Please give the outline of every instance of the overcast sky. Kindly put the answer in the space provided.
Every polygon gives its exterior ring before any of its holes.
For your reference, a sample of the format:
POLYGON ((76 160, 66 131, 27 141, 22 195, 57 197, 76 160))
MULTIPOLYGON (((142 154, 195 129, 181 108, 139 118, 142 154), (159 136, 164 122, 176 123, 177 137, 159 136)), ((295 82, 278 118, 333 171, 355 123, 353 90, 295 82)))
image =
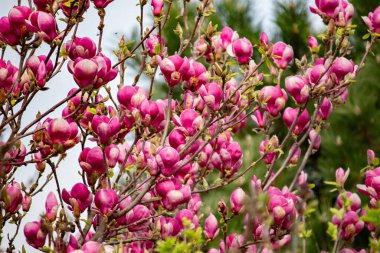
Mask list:
MULTIPOLYGON (((117 42, 122 34, 128 34, 137 23, 135 18, 139 13, 139 9, 136 5, 139 0, 115 0, 106 8, 105 29, 103 43, 104 53, 116 62, 111 52, 117 42)), ((48 84, 49 90, 38 94, 29 108, 27 115, 25 115, 24 122, 29 122, 34 119, 38 111, 44 112, 47 108, 65 97, 70 89, 77 87, 72 77, 68 72, 65 65, 62 72, 48 84)), ((57 172, 60 181, 61 187, 71 189, 74 183, 80 181, 78 173, 79 165, 77 161, 77 157, 80 151, 79 147, 68 152, 68 156, 61 164, 57 172)), ((77 35, 78 37, 88 36, 97 41, 97 25, 99 21, 97 13, 91 5, 89 10, 85 15, 85 20, 79 27, 77 35)), ((50 191, 56 191, 55 183, 52 181, 33 201, 31 210, 24 220, 24 223, 29 221, 38 220, 38 214, 43 213, 45 198, 50 191)), ((261 13, 263 22, 262 24, 266 32, 270 34, 274 26, 270 17, 273 10, 273 0, 256 0, 255 13, 261 13)), ((37 174, 33 166, 21 167, 16 173, 16 181, 21 182, 25 182, 31 178, 35 178, 37 174)), ((7 15, 10 8, 17 3, 17 0, 0 0, 0 17, 7 15)), ((22 230, 21 230, 15 244, 18 250, 24 244, 27 252, 38 252, 26 244, 22 230)), ((12 236, 14 232, 14 225, 6 225, 4 231, 2 248, 6 247, 6 239, 8 232, 12 236)), ((14 65, 18 65, 18 56, 8 48, 5 58, 7 60, 11 60, 14 65)), ((50 115, 51 118, 61 117, 62 106, 50 115)), ((47 46, 36 54, 46 54, 47 46)), ((126 75, 126 83, 132 80, 131 75, 126 75)), ((27 4, 26 0, 22 3, 27 4)), ((110 86, 117 84, 115 82, 110 86)), ((46 170, 50 170, 47 166, 46 170)))

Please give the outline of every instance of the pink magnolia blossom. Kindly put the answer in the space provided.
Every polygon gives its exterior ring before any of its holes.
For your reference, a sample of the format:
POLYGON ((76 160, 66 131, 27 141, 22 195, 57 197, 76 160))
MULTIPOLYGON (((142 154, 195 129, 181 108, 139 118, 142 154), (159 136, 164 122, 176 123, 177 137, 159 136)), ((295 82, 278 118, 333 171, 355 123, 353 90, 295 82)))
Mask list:
POLYGON ((286 89, 292 97, 296 103, 297 102, 299 104, 303 104, 307 102, 309 98, 310 88, 306 79, 307 78, 297 75, 295 76, 290 76, 285 79, 285 85, 286 89))
POLYGON ((46 241, 47 231, 44 231, 42 227, 42 222, 35 221, 33 222, 29 222, 25 224, 24 229, 24 233, 27 243, 33 247, 37 249, 44 246, 46 241))
POLYGON ((293 59, 294 54, 293 49, 290 45, 288 45, 283 42, 278 42, 273 45, 272 59, 280 69, 286 69, 286 68, 290 63, 293 59))
POLYGON ((153 9, 153 15, 157 17, 161 15, 164 5, 164 0, 152 0, 151 3, 151 5, 153 9))
POLYGON ((199 92, 202 98, 210 109, 214 111, 218 110, 223 97, 223 93, 222 89, 218 83, 212 82, 214 83, 210 83, 203 85, 199 88, 199 92))
POLYGON ((250 60, 253 54, 253 47, 251 43, 248 39, 244 38, 240 39, 238 39, 233 42, 232 46, 232 50, 234 55, 239 63, 240 64, 247 64, 250 60))
POLYGON ((286 92, 278 86, 266 86, 260 90, 260 95, 265 103, 264 107, 263 109, 267 111, 272 117, 277 117, 285 107, 285 105, 288 99, 286 92))
POLYGON ((380 6, 378 6, 374 11, 369 13, 368 16, 362 17, 362 18, 366 24, 370 31, 380 34, 380 6))
POLYGON ((71 188, 70 192, 65 189, 62 190, 62 195, 63 201, 69 205, 69 209, 73 211, 74 215, 78 216, 83 212, 89 207, 91 206, 93 200, 93 196, 89 190, 88 190, 87 186, 82 183, 77 183, 71 188))
POLYGON ((244 203, 246 196, 245 192, 240 188, 237 188, 237 189, 233 191, 230 197, 230 199, 231 211, 236 214, 243 212, 244 208, 244 203))
POLYGON ((50 192, 47 197, 45 204, 45 215, 48 220, 52 222, 56 219, 58 211, 59 205, 57 199, 54 194, 53 192, 50 192))
POLYGON ((283 116, 283 120, 285 124, 288 128, 290 128, 295 120, 296 120, 295 126, 294 127, 292 131, 293 134, 298 135, 302 134, 310 124, 310 117, 308 112, 306 108, 300 114, 297 120, 296 121, 297 116, 299 113, 299 108, 291 108, 289 107, 284 110, 283 116))
POLYGON ((183 81, 185 77, 188 73, 190 66, 189 60, 178 55, 173 55, 163 59, 160 63, 160 69, 163 74, 165 78, 165 79, 170 87, 174 87, 182 81, 183 81))
POLYGON ((21 190, 21 186, 15 181, 13 181, 13 182, 7 185, 5 185, 0 194, 0 198, 3 203, 5 212, 13 214, 17 212, 20 208, 23 200, 23 198, 21 190))
POLYGON ((210 214, 206 219, 205 222, 204 232, 206 239, 212 240, 216 238, 219 232, 218 222, 215 216, 211 213, 210 214))
POLYGON ((94 200, 96 206, 100 211, 103 215, 109 215, 113 208, 117 205, 118 201, 118 196, 116 192, 112 189, 101 189, 96 192, 94 200))
POLYGON ((92 39, 88 37, 84 37, 80 38, 81 37, 77 37, 72 41, 70 40, 65 43, 65 48, 71 60, 75 61, 77 58, 90 59, 96 55, 96 52, 97 48, 95 43, 92 39))

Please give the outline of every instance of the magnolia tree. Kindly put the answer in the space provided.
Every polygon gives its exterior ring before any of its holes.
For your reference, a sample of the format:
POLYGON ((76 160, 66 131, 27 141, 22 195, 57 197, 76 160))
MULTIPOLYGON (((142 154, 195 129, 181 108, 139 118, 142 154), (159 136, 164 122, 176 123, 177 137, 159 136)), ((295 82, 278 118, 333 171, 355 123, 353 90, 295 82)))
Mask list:
MULTIPOLYGON (((115 53, 118 61, 113 63, 102 51, 102 38, 106 8, 113 0, 29 0, 27 7, 19 3, 0 19, 0 39, 3 54, 0 63, 1 142, 0 187, 0 240, 8 253, 22 248, 14 243, 16 236, 24 237, 29 245, 44 252, 272 252, 288 249, 306 252, 306 239, 313 233, 308 225, 308 204, 312 198, 312 185, 308 184, 305 166, 310 156, 319 149, 322 131, 328 127, 326 123, 335 106, 344 104, 349 94, 349 87, 364 65, 365 60, 380 34, 380 7, 362 18, 368 28, 366 52, 357 64, 348 58, 352 48, 349 38, 355 27, 351 22, 355 6, 344 0, 318 0, 310 10, 321 17, 326 26, 326 31, 317 38, 309 36, 310 54, 294 60, 292 46, 281 42, 271 43, 265 33, 260 34, 259 44, 253 46, 249 39, 239 37, 238 32, 226 26, 219 30, 208 21, 207 17, 215 13, 212 0, 184 0, 181 18, 184 25, 177 25, 176 38, 163 38, 163 32, 170 17, 173 0, 139 0, 141 15, 137 20, 140 28, 139 41, 131 46, 122 38, 115 53), (52 105, 30 122, 25 122, 24 114, 37 93, 45 93, 52 78, 67 70, 72 76, 73 88, 64 99, 52 105), (219 201, 218 205, 202 208, 209 204, 202 201, 202 194, 221 188, 241 178, 258 166, 266 169, 264 177, 253 176, 248 187, 234 189, 228 202, 219 201), (247 125, 248 120, 255 124, 255 134, 263 141, 253 148, 259 156, 243 167, 243 151, 234 136, 247 125), (78 169, 81 179, 67 189, 62 189, 57 174, 61 162, 75 145, 82 149, 76 161, 72 161, 71 173, 78 169), (22 220, 27 216, 34 197, 42 192, 51 180, 58 190, 47 195, 44 214, 32 217, 36 220, 23 225, 22 220), (89 8, 96 8, 99 15, 99 38, 82 37, 77 31, 89 8), (30 186, 15 179, 15 173, 20 167, 32 164, 40 174, 30 186), (138 56, 141 60, 133 83, 124 83, 127 62, 138 56), (155 100, 151 97, 157 86, 159 74, 163 76, 168 89, 167 97, 155 100), (169 39, 179 39, 180 47, 170 56, 164 42, 169 39), (241 218, 245 229, 241 235, 229 227, 231 220, 241 218), (12 50, 18 53, 18 62, 5 59, 5 50, 12 50), (293 175, 284 187, 279 188, 279 178, 285 173, 293 175), (286 70, 293 61, 299 74, 286 77, 286 70), (64 105, 61 118, 49 118, 50 113, 64 105), (280 135, 274 126, 283 124, 288 129, 286 135, 280 135), (15 233, 4 235, 3 225, 15 226, 15 233), (193 26, 187 16, 190 12, 196 13, 193 26), (153 21, 151 26, 143 22, 149 15, 153 21), (133 135, 133 141, 127 142, 126 135, 133 135), (108 85, 114 79, 120 85, 108 85), (40 48, 47 43, 47 52, 40 48), (149 78, 140 81, 143 74, 149 78), (141 82, 148 82, 144 89, 141 82)), ((349 173, 340 168, 336 170, 336 182, 329 182, 338 191, 336 206, 331 208, 331 220, 327 231, 332 237, 331 252, 359 252, 350 246, 357 234, 369 230, 370 252, 379 252, 380 206, 380 167, 373 151, 368 150, 368 165, 364 168, 365 183, 357 186, 359 194, 346 191, 344 185, 349 173), (360 194, 369 196, 369 202, 361 203, 360 194)))

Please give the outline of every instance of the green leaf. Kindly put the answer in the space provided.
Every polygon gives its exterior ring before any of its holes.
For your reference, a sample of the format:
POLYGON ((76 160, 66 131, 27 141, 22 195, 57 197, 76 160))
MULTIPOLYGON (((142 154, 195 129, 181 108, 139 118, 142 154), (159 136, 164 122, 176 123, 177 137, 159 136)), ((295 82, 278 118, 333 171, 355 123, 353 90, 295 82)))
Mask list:
POLYGON ((328 226, 327 233, 334 241, 336 241, 338 236, 338 231, 336 225, 332 224, 334 223, 328 222, 328 226))
POLYGON ((95 108, 88 108, 88 110, 91 114, 95 115, 97 112, 95 108))
POLYGON ((380 209, 372 209, 366 208, 366 215, 360 218, 362 221, 370 223, 374 225, 375 226, 380 226, 380 209))
POLYGON ((370 33, 365 34, 362 38, 363 40, 367 40, 370 36, 370 33))

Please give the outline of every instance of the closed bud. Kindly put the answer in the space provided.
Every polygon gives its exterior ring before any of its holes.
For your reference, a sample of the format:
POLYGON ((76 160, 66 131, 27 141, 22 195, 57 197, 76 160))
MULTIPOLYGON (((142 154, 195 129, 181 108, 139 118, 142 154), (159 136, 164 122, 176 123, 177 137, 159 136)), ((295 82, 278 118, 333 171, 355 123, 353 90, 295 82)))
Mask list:
POLYGON ((55 221, 58 211, 58 206, 59 208, 58 202, 53 192, 50 192, 47 197, 45 204, 45 215, 47 219, 51 222, 55 221))
POLYGON ((22 204, 22 208, 24 212, 30 211, 29 210, 32 202, 32 198, 30 196, 26 195, 23 197, 22 204))
POLYGON ((240 188, 238 188, 232 192, 230 199, 231 211, 235 214, 239 214, 237 213, 243 212, 244 208, 244 203, 246 196, 245 192, 240 188))
POLYGON ((47 233, 43 230, 42 229, 42 222, 35 221, 33 222, 29 222, 25 224, 24 229, 24 233, 27 243, 31 246, 37 249, 44 246, 45 244, 47 233))
POLYGON ((95 204, 96 206, 100 211, 103 215, 110 215, 110 213, 114 207, 115 207, 118 202, 118 197, 116 192, 112 189, 101 189, 96 192, 95 197, 95 204))
POLYGON ((283 42, 278 42, 273 45, 272 59, 280 69, 285 69, 293 59, 294 54, 293 49, 290 45, 288 45, 283 42))
POLYGON ((151 5, 153 8, 153 15, 157 17, 161 15, 164 5, 164 0, 153 0, 151 1, 151 5))
POLYGON ((244 38, 240 39, 238 39, 233 42, 232 46, 232 50, 234 55, 239 63, 240 64, 245 64, 249 63, 253 53, 253 47, 251 43, 248 39, 244 38))
POLYGON ((20 208, 23 200, 23 198, 21 190, 21 186, 16 182, 14 181, 9 184, 4 186, 4 187, 1 192, 0 197, 4 207, 5 211, 12 214, 17 212, 20 208))
POLYGON ((215 239, 219 232, 218 222, 215 216, 212 213, 206 218, 205 223, 204 232, 206 239, 211 240, 215 239))
POLYGON ((292 131, 293 134, 298 135, 302 134, 304 131, 309 125, 310 121, 310 117, 308 112, 305 108, 302 113, 299 114, 299 108, 291 108, 289 107, 285 109, 283 116, 283 120, 285 124, 288 128, 290 128, 296 119, 296 122, 292 131), (298 115, 298 120, 297 118, 298 115))

